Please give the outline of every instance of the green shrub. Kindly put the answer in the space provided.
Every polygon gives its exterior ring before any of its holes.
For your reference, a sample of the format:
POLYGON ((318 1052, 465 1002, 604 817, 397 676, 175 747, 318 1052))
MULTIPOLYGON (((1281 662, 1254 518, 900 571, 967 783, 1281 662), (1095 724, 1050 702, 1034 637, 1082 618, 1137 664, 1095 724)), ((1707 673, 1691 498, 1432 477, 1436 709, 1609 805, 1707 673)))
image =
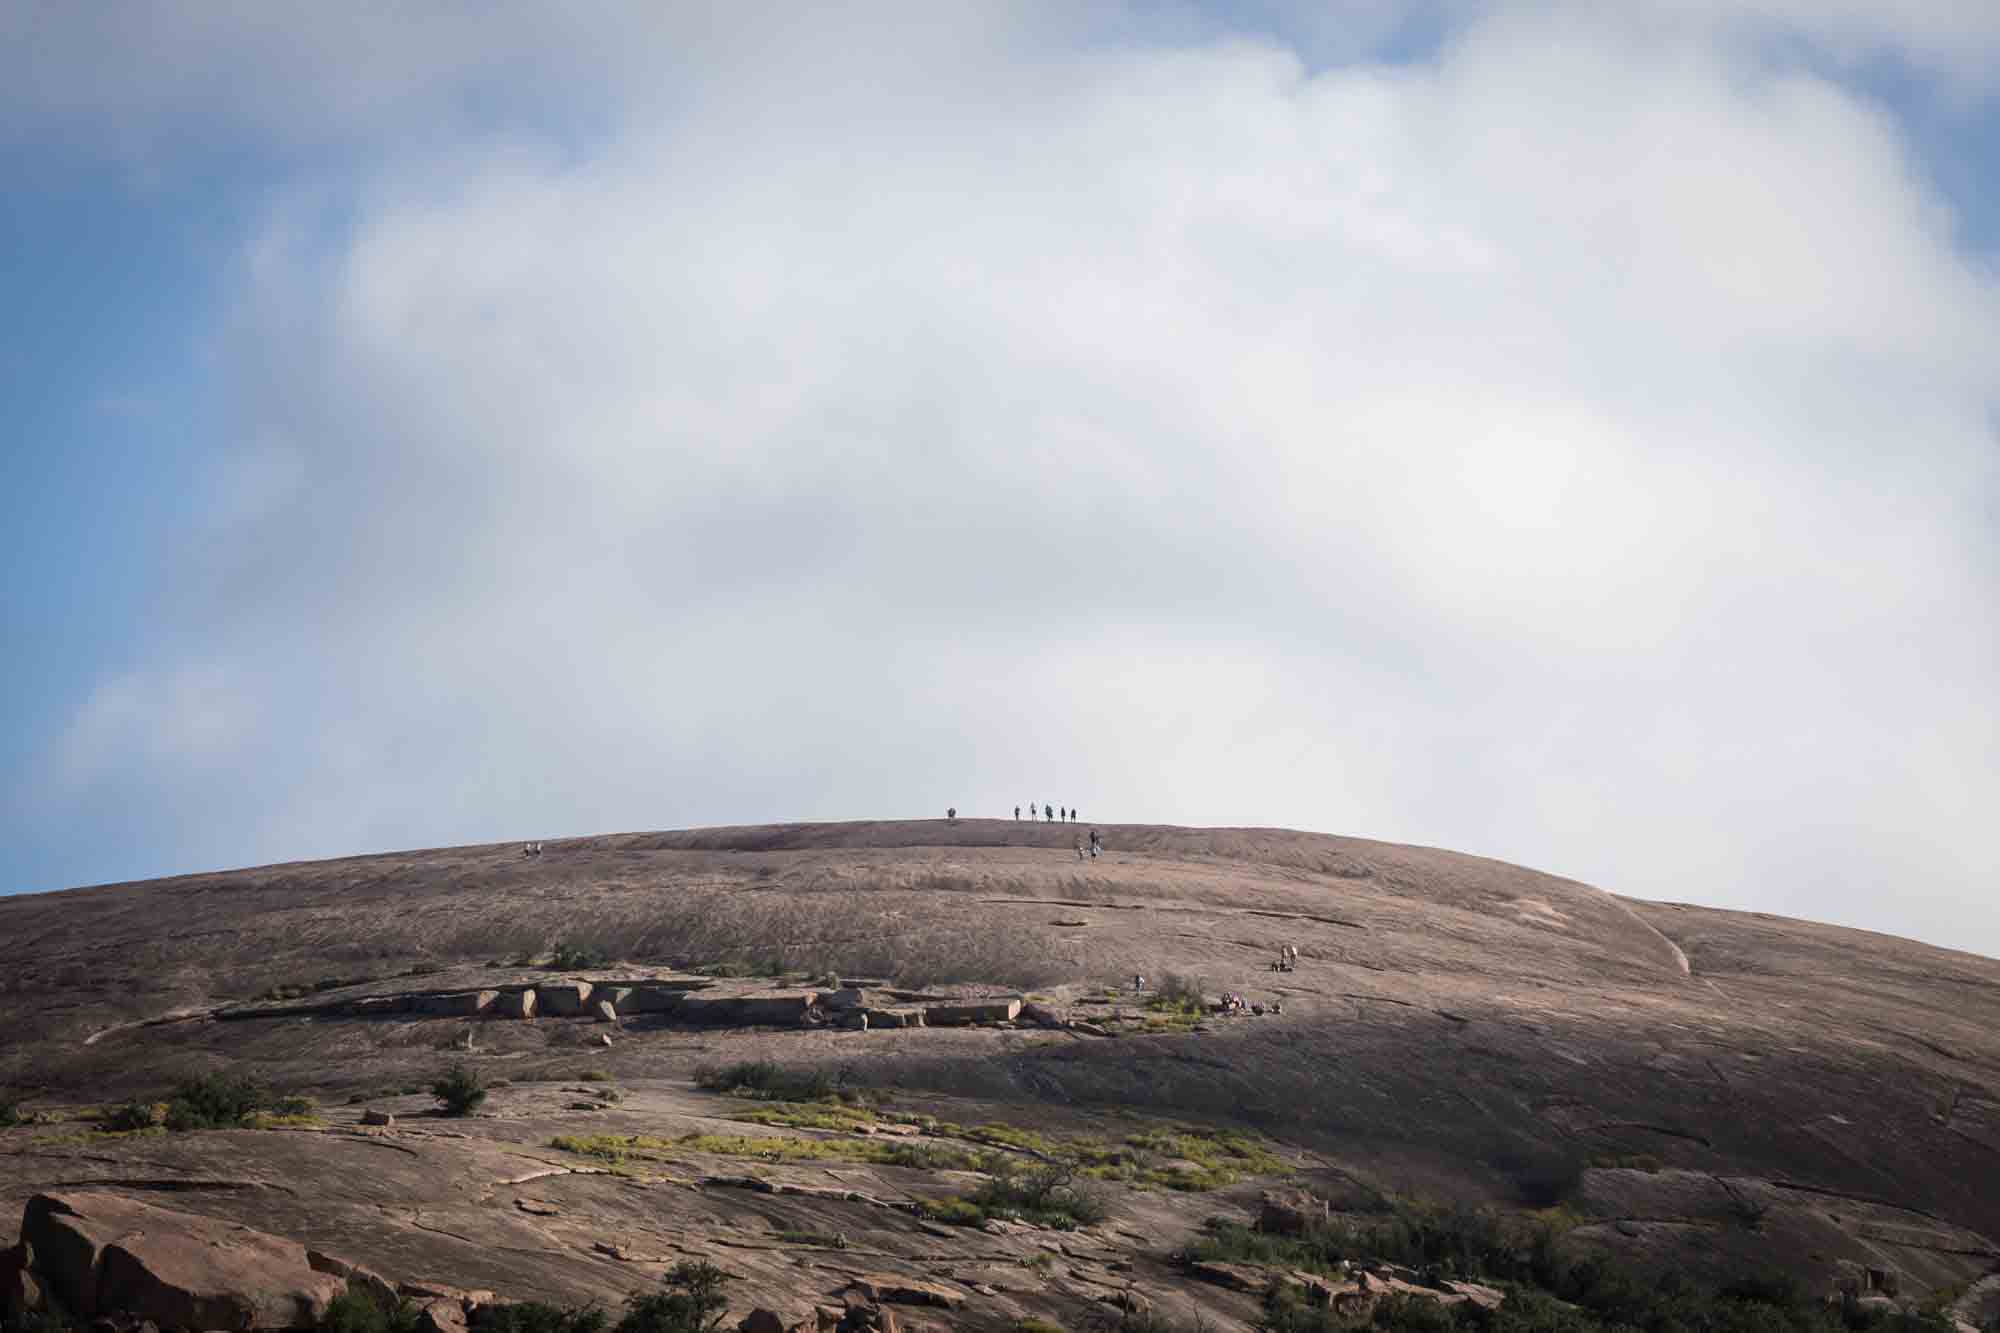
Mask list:
POLYGON ((1161 978, 1154 994, 1149 1000, 1147 1007, 1159 1012, 1197 1015, 1206 1013, 1207 1002, 1203 979, 1174 973, 1166 973, 1161 978))
POLYGON ((444 1076, 435 1082, 430 1089, 431 1094, 440 1104, 445 1114, 460 1117, 471 1115, 487 1096, 487 1092, 477 1072, 462 1063, 454 1063, 444 1076))
POLYGON ((20 1101, 16 1099, 0 1099, 0 1128, 9 1128, 17 1126, 23 1123, 23 1119, 20 1109, 20 1101))
POLYGON ((991 1162, 991 1177, 972 1195, 972 1202, 989 1216, 1011 1217, 1043 1225, 1068 1229, 1101 1221, 1105 1215, 1105 1206, 1095 1191, 1080 1183, 1078 1169, 1070 1163, 1044 1162, 1023 1171, 1011 1157, 998 1157, 991 1162))
POLYGON ((625 1312, 613 1333, 713 1333, 722 1326, 728 1303, 723 1291, 724 1271, 704 1261, 682 1261, 662 1277, 665 1292, 636 1294, 628 1299, 625 1312))
POLYGON ((564 1308, 537 1302, 525 1302, 476 1306, 470 1321, 472 1333, 603 1333, 608 1321, 604 1311, 594 1306, 564 1308))
POLYGON ((843 1078, 819 1069, 789 1069, 769 1061, 739 1063, 718 1069, 712 1066, 699 1067, 695 1074, 695 1085, 704 1089, 742 1097, 789 1102, 859 1102, 867 1099, 863 1091, 846 1085, 843 1078))
POLYGON ((170 1123, 171 1108, 163 1104, 132 1102, 112 1109, 98 1121, 105 1130, 112 1132, 128 1132, 152 1128, 170 1123))
POLYGON ((1390 1260, 1439 1277, 1459 1277, 1507 1285, 1507 1302, 1494 1312, 1466 1303, 1448 1307, 1423 1298, 1382 1300, 1361 1318, 1307 1306, 1295 1285, 1276 1282, 1266 1294, 1259 1329, 1266 1333, 1350 1333, 1363 1328, 1383 1333, 1945 1333, 1949 1321, 1931 1314, 1878 1314, 1850 1304, 1845 1310, 1813 1300, 1797 1281, 1782 1274, 1747 1273, 1719 1286, 1704 1285, 1678 1271, 1644 1275, 1604 1255, 1567 1258, 1556 1245, 1558 1231, 1548 1222, 1475 1209, 1404 1206, 1385 1219, 1363 1222, 1336 1221, 1294 1238, 1268 1235, 1214 1220, 1187 1257, 1260 1265, 1276 1270, 1334 1271, 1341 1259, 1390 1260))
POLYGON ((212 1073, 185 1080, 179 1084, 169 1102, 165 1120, 167 1128, 177 1131, 241 1127, 255 1112, 271 1108, 270 1094, 260 1083, 250 1077, 212 1073))
POLYGON ((348 1290, 333 1298, 317 1326, 318 1333, 415 1333, 418 1324, 419 1310, 412 1302, 403 1301, 393 1310, 385 1309, 364 1293, 348 1290))
POLYGON ((575 947, 560 942, 555 947, 544 967, 554 970, 578 970, 600 968, 608 965, 610 959, 600 952, 580 947, 575 947))

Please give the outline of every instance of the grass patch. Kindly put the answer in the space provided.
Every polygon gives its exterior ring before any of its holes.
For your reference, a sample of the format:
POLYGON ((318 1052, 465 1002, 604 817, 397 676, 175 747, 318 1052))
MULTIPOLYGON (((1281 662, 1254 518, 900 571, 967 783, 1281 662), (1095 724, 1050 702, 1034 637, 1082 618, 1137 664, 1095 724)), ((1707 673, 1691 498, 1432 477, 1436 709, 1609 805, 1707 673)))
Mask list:
POLYGON ((775 1127, 851 1132, 876 1124, 879 1118, 870 1110, 838 1104, 771 1102, 746 1107, 728 1114, 731 1120, 775 1127))
POLYGON ((245 1122, 247 1127, 258 1129, 317 1129, 326 1127, 326 1122, 314 1113, 254 1112, 245 1122))
POLYGON ((802 1230, 781 1230, 775 1234, 775 1239, 783 1243, 846 1250, 850 1244, 844 1234, 839 1232, 825 1233, 802 1230))
POLYGON ((612 1081, 612 1076, 609 1072, 594 1069, 581 1072, 576 1075, 577 1081, 595 1083, 608 1083, 612 1081))
POLYGON ((127 1130, 88 1129, 33 1136, 29 1141, 30 1147, 79 1147, 113 1141, 163 1136, 169 1132, 162 1124, 127 1130))
POLYGON ((632 1160, 673 1161, 693 1153, 778 1163, 836 1161, 930 1169, 982 1169, 990 1161, 987 1155, 941 1144, 895 1141, 703 1134, 695 1133, 672 1139, 645 1135, 563 1135, 550 1140, 549 1147, 617 1164, 632 1160))

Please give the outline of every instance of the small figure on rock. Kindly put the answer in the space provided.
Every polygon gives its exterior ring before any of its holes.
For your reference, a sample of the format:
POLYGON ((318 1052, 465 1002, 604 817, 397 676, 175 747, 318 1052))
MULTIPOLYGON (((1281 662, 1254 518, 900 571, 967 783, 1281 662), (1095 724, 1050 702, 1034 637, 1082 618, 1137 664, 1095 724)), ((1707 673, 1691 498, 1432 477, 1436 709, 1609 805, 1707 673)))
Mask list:
POLYGON ((1013 814, 1015 821, 1019 821, 1021 817, 1021 807, 1017 804, 1014 808, 1013 814))
POLYGON ((1073 843, 1078 861, 1084 861, 1086 858, 1082 840, 1080 837, 1073 840, 1073 843))
POLYGON ((1043 807, 1045 822, 1053 822, 1054 818, 1054 807, 1045 803, 1043 807))
POLYGON ((951 821, 955 822, 956 816, 956 811, 955 807, 948 807, 947 814, 948 821, 951 821))

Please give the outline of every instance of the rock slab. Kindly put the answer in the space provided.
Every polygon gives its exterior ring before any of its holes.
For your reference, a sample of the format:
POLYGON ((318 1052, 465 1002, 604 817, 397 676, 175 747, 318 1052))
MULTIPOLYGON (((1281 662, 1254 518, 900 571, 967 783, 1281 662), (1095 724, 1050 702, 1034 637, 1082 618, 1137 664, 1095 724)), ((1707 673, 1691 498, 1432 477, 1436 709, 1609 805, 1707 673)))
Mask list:
POLYGON ((592 983, 585 980, 542 983, 536 987, 537 1007, 541 1013, 557 1016, 574 1016, 583 1014, 594 990, 592 983))
POLYGON ((165 1327, 222 1330, 310 1328, 347 1285, 343 1278, 314 1270, 303 1246, 250 1228, 165 1209, 98 1190, 33 1195, 23 1212, 22 1237, 55 1298, 79 1316, 122 1311, 165 1327))
POLYGON ((1012 1022, 1020 1014, 1023 1002, 1017 997, 1003 1000, 931 1005, 924 1011, 926 1026, 954 1026, 993 1022, 1012 1022))

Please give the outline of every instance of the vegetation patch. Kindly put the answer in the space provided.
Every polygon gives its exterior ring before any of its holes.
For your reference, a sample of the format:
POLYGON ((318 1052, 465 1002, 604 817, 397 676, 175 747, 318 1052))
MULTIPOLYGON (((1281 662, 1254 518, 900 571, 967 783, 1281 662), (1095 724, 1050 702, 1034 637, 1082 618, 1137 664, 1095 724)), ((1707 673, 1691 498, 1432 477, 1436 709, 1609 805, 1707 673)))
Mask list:
POLYGON ((602 952, 565 943, 558 943, 542 966, 546 969, 568 971, 592 969, 607 966, 611 960, 602 952))
POLYGON ((707 1090, 750 1099, 790 1102, 836 1102, 857 1104, 870 1100, 866 1090, 847 1084, 843 1075, 831 1074, 821 1069, 793 1069, 768 1061, 738 1063, 724 1067, 703 1066, 695 1071, 695 1086, 707 1090))
POLYGON ((430 1089, 432 1095, 438 1102, 444 1114, 459 1117, 470 1116, 484 1100, 488 1094, 478 1073, 462 1063, 455 1063, 430 1089))
POLYGON ((632 1160, 677 1160, 693 1153, 781 1163, 817 1161, 838 1161, 928 1169, 983 1169, 990 1156, 947 1145, 898 1141, 727 1135, 693 1133, 675 1139, 644 1135, 561 1135, 550 1140, 549 1147, 617 1164, 632 1160))
POLYGON ((413 1302, 403 1301, 394 1309, 385 1309, 365 1293, 349 1290, 341 1293, 332 1300, 316 1326, 319 1333, 416 1333, 419 1320, 419 1310, 413 1302))
POLYGON ((1818 1301, 1788 1275, 1751 1274, 1711 1287, 1678 1272, 1642 1275, 1603 1255, 1570 1256, 1557 1244, 1571 1221, 1559 1215, 1513 1215, 1485 1209, 1398 1204, 1385 1216, 1363 1220, 1337 1219, 1298 1236, 1274 1236, 1215 1219, 1183 1258, 1337 1275, 1343 1262, 1387 1261, 1417 1269, 1428 1276, 1498 1284, 1508 1292, 1504 1306, 1490 1312, 1468 1302, 1450 1307, 1422 1298, 1381 1300, 1365 1316, 1341 1315, 1304 1304, 1297 1286, 1274 1282, 1264 1299, 1262 1333, 1353 1333, 1361 1328, 1393 1333, 1943 1333, 1949 1321, 1927 1314, 1887 1313, 1818 1301))
POLYGON ((472 1313, 469 1324, 474 1333, 602 1333, 609 1321, 604 1311, 594 1306, 564 1308, 537 1302, 480 1305, 472 1313))
POLYGON ((845 1250, 850 1246, 845 1234, 838 1232, 828 1233, 816 1232, 805 1230, 781 1230, 775 1234, 775 1239, 786 1244, 805 1246, 812 1246, 845 1250))
POLYGON ((728 1119, 747 1123, 778 1127, 844 1132, 852 1132, 875 1125, 879 1119, 873 1111, 840 1104, 771 1102, 743 1107, 730 1113, 728 1119))

